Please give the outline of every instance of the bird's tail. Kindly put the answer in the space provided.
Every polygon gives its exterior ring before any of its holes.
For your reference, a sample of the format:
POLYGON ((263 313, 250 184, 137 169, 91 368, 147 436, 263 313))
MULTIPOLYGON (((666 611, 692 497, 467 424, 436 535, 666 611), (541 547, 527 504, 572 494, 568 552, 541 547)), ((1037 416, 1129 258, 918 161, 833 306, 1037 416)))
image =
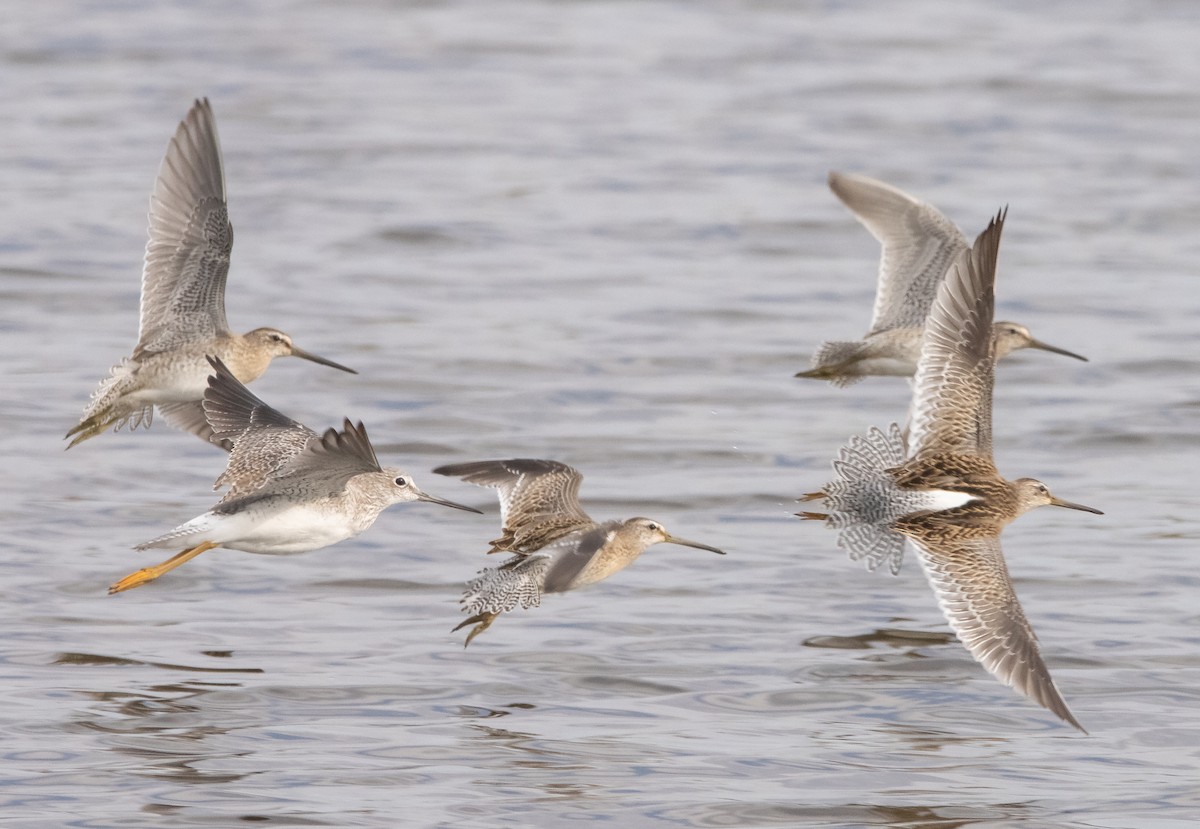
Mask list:
POLYGON ((862 341, 827 341, 822 344, 812 358, 812 369, 796 373, 795 377, 827 380, 837 386, 846 386, 858 381, 862 377, 851 373, 846 373, 844 370, 862 356, 866 347, 862 341))
POLYGON ((864 436, 854 436, 840 451, 833 465, 837 477, 820 491, 807 494, 801 501, 824 499, 827 513, 797 513, 802 517, 816 520, 823 519, 827 526, 839 530, 838 546, 847 551, 852 560, 864 560, 868 569, 873 570, 886 561, 892 574, 898 573, 902 563, 905 538, 891 527, 892 521, 908 510, 897 506, 905 500, 888 471, 904 463, 906 450, 900 427, 893 422, 886 432, 874 427, 864 436))
POLYGON ((103 380, 92 396, 79 423, 66 434, 64 438, 74 438, 68 445, 67 449, 104 432, 111 427, 118 430, 127 423, 132 431, 140 426, 150 427, 152 421, 153 406, 130 405, 120 399, 132 384, 138 364, 128 357, 110 370, 110 375, 103 380))
POLYGON ((177 545, 179 539, 192 537, 197 535, 208 534, 216 527, 219 519, 210 511, 194 518, 166 533, 135 546, 134 549, 141 551, 157 548, 169 548, 177 545))
POLYGON ((535 554, 526 556, 514 556, 498 566, 483 569, 467 584, 460 602, 465 612, 473 615, 484 614, 496 614, 515 609, 518 605, 526 609, 538 606, 541 598, 542 585, 551 560, 548 556, 535 554))

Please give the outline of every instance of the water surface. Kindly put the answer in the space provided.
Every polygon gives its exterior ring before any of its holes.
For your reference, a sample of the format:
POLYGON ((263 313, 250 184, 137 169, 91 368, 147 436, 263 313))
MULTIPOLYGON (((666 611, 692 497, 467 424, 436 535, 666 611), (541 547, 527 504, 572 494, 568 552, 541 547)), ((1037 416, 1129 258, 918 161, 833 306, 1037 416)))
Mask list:
POLYGON ((1200 12, 1185 2, 1091 4, 1087 17, 1037 4, 766 3, 297 3, 281 6, 39 3, 10 8, 0 64, 5 198, 0 201, 3 498, 0 800, 6 826, 562 826, 593 819, 628 827, 1185 827, 1199 810, 1200 694, 1194 471, 1200 440, 1198 225, 1200 218, 1200 12), (1081 736, 989 677, 952 638, 912 558, 898 577, 866 573, 836 550, 834 534, 792 518, 795 497, 827 480, 830 459, 849 435, 903 416, 909 390, 901 379, 876 379, 845 390, 791 379, 821 340, 861 335, 873 295, 877 245, 824 187, 828 169, 874 174, 938 205, 971 236, 1007 203, 998 310, 1091 363, 1026 351, 1000 368, 995 410, 998 465, 1107 512, 1104 517, 1042 509, 1005 531, 1007 560, 1059 686, 1091 737, 1081 736), (235 329, 276 324, 305 347, 359 369, 357 378, 289 359, 254 384, 261 397, 316 428, 361 417, 384 457, 439 495, 488 508, 486 518, 420 505, 394 508, 360 539, 302 557, 209 553, 153 586, 110 599, 104 586, 147 560, 129 548, 208 508, 223 456, 170 428, 103 436, 64 454, 61 440, 101 375, 134 344, 147 199, 166 142, 194 96, 212 98, 223 140, 236 242, 227 305, 235 329), (728 549, 727 558, 662 545, 617 578, 502 619, 464 652, 456 599, 497 528, 491 493, 428 473, 439 463, 512 455, 559 458, 585 471, 585 503, 596 518, 651 514, 676 533, 728 549))

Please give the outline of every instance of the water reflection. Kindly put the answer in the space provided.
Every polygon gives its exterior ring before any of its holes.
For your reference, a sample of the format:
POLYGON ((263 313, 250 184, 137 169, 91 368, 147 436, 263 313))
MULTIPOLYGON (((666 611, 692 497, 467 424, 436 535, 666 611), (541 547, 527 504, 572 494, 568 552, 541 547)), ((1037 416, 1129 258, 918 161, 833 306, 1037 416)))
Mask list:
POLYGON ((907 649, 917 646, 932 644, 944 644, 957 640, 952 632, 943 632, 890 628, 882 628, 870 632, 854 636, 832 635, 814 636, 804 640, 803 645, 808 647, 842 649, 869 649, 876 645, 885 645, 890 647, 907 649))
POLYGON ((982 825, 995 826, 1012 825, 1028 818, 1030 811, 1024 804, 1014 803, 991 806, 925 806, 852 804, 839 805, 733 804, 723 803, 691 808, 670 809, 660 813, 664 818, 699 827, 795 826, 819 826, 823 829, 847 829, 876 826, 898 829, 955 829, 982 825))
MULTIPOLYGON (((257 717, 246 713, 235 718, 215 718, 204 697, 216 693, 214 687, 202 687, 195 683, 186 682, 152 686, 141 692, 81 692, 102 705, 103 717, 79 717, 66 728, 99 732, 112 736, 105 743, 111 751, 139 759, 137 765, 130 769, 131 774, 193 784, 221 784, 246 778, 250 773, 232 773, 205 768, 226 759, 248 754, 250 749, 233 750, 223 749, 219 739, 233 731, 257 723, 257 717)), ((223 689, 240 687, 235 682, 219 686, 223 689)))
POLYGON ((505 772, 500 778, 490 779, 488 773, 482 772, 476 784, 506 792, 516 786, 542 793, 540 797, 534 796, 533 800, 579 800, 606 793, 597 765, 590 755, 588 743, 573 741, 564 742, 552 741, 527 733, 476 724, 471 726, 472 736, 471 741, 482 747, 483 756, 501 756, 505 772))
MULTIPOLYGON (((161 662, 147 661, 101 654, 65 652, 57 654, 52 664, 63 665, 102 666, 128 666, 141 665, 173 671, 209 673, 257 674, 265 673, 262 668, 246 668, 203 666, 193 666, 161 662)), ((205 656, 227 658, 232 655, 232 651, 202 651, 205 656)))
MULTIPOLYGON (((188 679, 147 685, 139 690, 132 690, 124 682, 119 690, 74 689, 75 694, 95 702, 85 714, 77 713, 62 727, 69 732, 93 732, 106 735, 102 742, 111 752, 138 759, 130 774, 186 784, 223 784, 243 779, 250 774, 214 769, 221 761, 249 754, 249 748, 234 749, 223 737, 260 721, 252 695, 240 690, 241 682, 188 679)), ((150 668, 169 672, 208 675, 252 675, 264 673, 260 668, 197 666, 140 660, 97 653, 61 652, 54 657, 52 665, 94 668, 150 668)), ((208 658, 232 659, 232 651, 212 650, 203 652, 208 658)))
POLYGON ((4 584, 4 821, 16 827, 297 825, 559 827, 587 820, 634 826, 1025 826, 1194 823, 1197 725, 1195 451, 1197 444, 1195 217, 1199 215, 1197 8, 1176 0, 1140 7, 1100 0, 1076 16, 1043 4, 906 4, 903 14, 860 3, 667 3, 626 4, 511 1, 492 16, 465 2, 242 4, 197 3, 82 4, 69 22, 55 3, 8 3, 3 24, 20 51, 0 54, 9 105, 0 157, 8 197, 0 203, 0 350, 6 355, 0 435, 4 584), (223 461, 170 429, 120 435, 77 456, 60 446, 101 361, 125 352, 137 305, 148 174, 182 105, 202 93, 219 102, 239 216, 237 308, 268 307, 364 372, 352 382, 279 367, 261 391, 324 425, 351 410, 371 425, 383 458, 416 474, 454 458, 552 456, 598 471, 586 494, 600 518, 654 505, 672 525, 727 534, 730 566, 712 573, 665 554, 551 614, 522 617, 476 654, 451 635, 462 582, 479 568, 483 525, 440 520, 416 509, 387 517, 354 543, 303 560, 216 559, 183 584, 115 604, 102 594, 121 549, 211 499, 203 495, 223 461), (1010 531, 1022 602, 1058 650, 1056 676, 1094 736, 1075 740, 985 674, 943 628, 918 567, 891 581, 855 572, 828 540, 804 533, 791 500, 825 475, 835 447, 865 426, 904 414, 904 381, 804 388, 791 378, 804 347, 863 325, 879 250, 825 189, 829 168, 877 174, 970 220, 1012 202, 997 309, 1075 344, 1095 361, 1077 369, 1015 359, 996 388, 1002 467, 1039 473, 1083 499, 1127 505, 1102 529, 1042 516, 1010 531))

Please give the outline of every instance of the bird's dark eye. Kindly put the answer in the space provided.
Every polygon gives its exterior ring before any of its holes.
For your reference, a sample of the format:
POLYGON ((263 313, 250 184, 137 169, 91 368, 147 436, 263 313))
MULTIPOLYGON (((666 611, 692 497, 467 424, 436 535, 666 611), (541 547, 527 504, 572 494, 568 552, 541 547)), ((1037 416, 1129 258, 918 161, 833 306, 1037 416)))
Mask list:
POLYGON ((408 485, 406 478, 402 477, 397 477, 394 481, 395 485, 399 487, 404 487, 408 485))
POLYGON ((656 531, 660 529, 659 525, 653 522, 647 523, 647 528, 652 531, 656 531))

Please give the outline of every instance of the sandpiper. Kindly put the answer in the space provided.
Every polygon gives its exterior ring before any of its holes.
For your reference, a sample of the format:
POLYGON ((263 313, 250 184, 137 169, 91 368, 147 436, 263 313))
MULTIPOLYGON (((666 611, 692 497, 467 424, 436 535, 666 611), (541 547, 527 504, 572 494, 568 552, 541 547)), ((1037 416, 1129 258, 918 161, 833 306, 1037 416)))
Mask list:
POLYGON ((217 358, 209 358, 213 370, 202 404, 214 441, 227 441, 231 451, 226 469, 213 487, 228 486, 230 490, 214 508, 163 535, 137 546, 139 550, 177 546, 181 541, 192 545, 161 564, 134 572, 110 586, 109 594, 144 585, 208 550, 219 547, 264 554, 290 554, 318 549, 358 535, 372 525, 382 511, 395 503, 423 501, 478 513, 476 509, 431 496, 420 489, 410 476, 396 468, 381 468, 364 426, 344 419, 342 430, 328 429, 322 435, 287 417, 255 396, 217 358))
POLYGON ((670 535, 658 521, 642 517, 596 523, 582 509, 577 498, 582 475, 571 467, 553 460, 513 459, 462 463, 438 467, 432 471, 498 490, 503 528, 501 537, 490 542, 489 553, 504 552, 516 554, 498 566, 484 569, 468 583, 461 601, 465 612, 473 614, 453 630, 474 624, 463 647, 488 628, 502 612, 539 606, 542 594, 568 591, 598 582, 627 567, 652 545, 665 542, 725 554, 720 549, 670 535))
POLYGON ((838 544, 873 569, 886 560, 894 574, 899 569, 905 540, 911 540, 947 620, 967 649, 990 673, 1082 731, 1054 683, 1038 649, 1036 636, 1021 610, 998 540, 1004 526, 1037 506, 1052 505, 1101 514, 1099 510, 1062 500, 1035 478, 1004 479, 994 466, 991 425, 996 342, 991 334, 997 254, 1004 218, 1002 212, 950 268, 930 313, 916 376, 908 453, 899 425, 852 439, 833 464, 839 478, 801 500, 824 500, 828 513, 802 512, 800 517, 821 520, 840 531, 838 544))
POLYGON ((206 439, 210 437, 201 404, 210 371, 206 356, 220 358, 238 379, 247 384, 263 374, 274 357, 295 356, 351 373, 355 370, 296 347, 287 333, 265 326, 240 335, 231 332, 225 314, 224 297, 234 233, 227 214, 225 177, 214 116, 207 98, 196 101, 169 143, 151 199, 149 231, 143 270, 139 338, 132 355, 113 367, 92 396, 79 423, 68 432, 69 448, 111 428, 150 426, 156 404, 169 423, 206 439))
MULTIPOLYGON (((796 377, 824 379, 842 387, 870 375, 913 376, 920 353, 925 320, 948 267, 970 247, 960 230, 936 208, 878 180, 863 176, 830 172, 829 187, 883 246, 871 328, 861 341, 826 341, 813 356, 811 369, 797 373, 796 377)), ((992 324, 997 360, 1021 348, 1039 349, 1086 361, 1085 357, 1035 339, 1023 324, 1002 321, 992 324)))

